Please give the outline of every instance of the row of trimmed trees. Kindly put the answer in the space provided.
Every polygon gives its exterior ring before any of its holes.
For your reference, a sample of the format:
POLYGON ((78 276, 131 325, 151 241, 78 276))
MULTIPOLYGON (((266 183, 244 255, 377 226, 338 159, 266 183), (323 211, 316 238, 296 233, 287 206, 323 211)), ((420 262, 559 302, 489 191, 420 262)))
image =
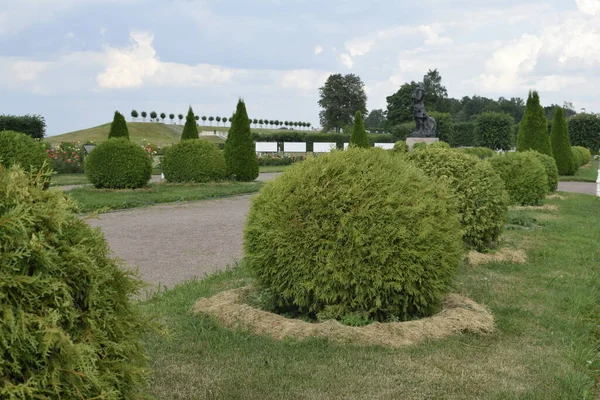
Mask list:
MULTIPOLYGON (((250 123, 256 126, 260 126, 262 129, 265 125, 274 128, 284 127, 291 128, 303 128, 307 129, 311 127, 311 122, 291 121, 270 120, 264 119, 249 119, 250 123)), ((144 122, 149 115, 150 121, 157 122, 163 122, 167 117, 166 113, 161 113, 159 114, 153 111, 148 114, 145 110, 140 113, 136 110, 132 110, 130 116, 131 114, 132 121, 136 121, 140 116, 144 122)), ((227 122, 232 123, 234 117, 224 117, 202 116, 202 117, 195 115, 195 121, 199 121, 201 118, 203 122, 209 121, 211 127, 214 120, 216 122, 218 127, 222 121, 224 127, 227 122)), ((171 113, 167 116, 173 124, 175 120, 176 115, 171 113)), ((180 124, 184 118, 183 114, 178 114, 177 118, 180 124)))

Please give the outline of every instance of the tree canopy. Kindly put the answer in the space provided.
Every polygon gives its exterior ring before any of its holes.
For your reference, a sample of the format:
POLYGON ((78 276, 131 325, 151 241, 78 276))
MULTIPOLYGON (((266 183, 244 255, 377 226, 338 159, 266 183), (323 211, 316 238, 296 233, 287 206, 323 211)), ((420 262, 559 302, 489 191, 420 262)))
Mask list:
POLYGON ((367 114, 366 104, 367 98, 363 83, 359 76, 352 74, 334 74, 329 76, 324 85, 319 89, 320 99, 318 103, 322 109, 319 114, 321 125, 325 131, 333 129, 338 132, 343 127, 353 123, 353 117, 357 111, 363 114, 367 114))

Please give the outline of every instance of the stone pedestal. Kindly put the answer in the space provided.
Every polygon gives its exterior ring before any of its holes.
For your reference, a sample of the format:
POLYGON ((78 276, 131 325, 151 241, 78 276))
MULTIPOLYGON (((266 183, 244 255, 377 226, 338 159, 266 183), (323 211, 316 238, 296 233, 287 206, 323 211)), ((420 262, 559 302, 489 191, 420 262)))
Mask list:
POLYGON ((409 151, 411 150, 414 145, 414 144, 423 142, 429 145, 429 144, 440 141, 439 140, 439 138, 424 138, 414 137, 410 137, 406 139, 406 143, 408 147, 409 151))

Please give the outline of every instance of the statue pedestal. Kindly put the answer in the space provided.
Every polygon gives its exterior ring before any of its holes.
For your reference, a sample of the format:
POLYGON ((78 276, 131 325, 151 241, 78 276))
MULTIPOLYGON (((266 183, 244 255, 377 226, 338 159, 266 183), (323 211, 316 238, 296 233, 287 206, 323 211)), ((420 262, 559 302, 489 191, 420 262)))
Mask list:
POLYGON ((440 141, 439 140, 439 138, 424 138, 414 137, 410 137, 406 139, 406 143, 408 147, 409 151, 411 150, 414 145, 414 144, 423 142, 429 145, 429 144, 440 141))

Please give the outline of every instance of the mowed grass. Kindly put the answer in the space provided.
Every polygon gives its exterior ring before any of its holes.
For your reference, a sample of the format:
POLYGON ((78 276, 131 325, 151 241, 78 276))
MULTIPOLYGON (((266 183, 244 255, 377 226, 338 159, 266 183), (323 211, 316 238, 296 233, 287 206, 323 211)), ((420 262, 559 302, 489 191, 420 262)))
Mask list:
POLYGON ((148 206, 160 203, 195 201, 212 198, 224 197, 257 192, 262 186, 264 182, 225 182, 221 183, 189 184, 177 184, 159 183, 151 184, 147 187, 133 190, 96 189, 88 186, 73 189, 67 192, 79 205, 81 212, 106 211, 148 206))
POLYGON ((598 175, 598 169, 600 166, 600 160, 592 160, 591 162, 579 168, 577 172, 572 176, 560 176, 559 179, 561 181, 568 181, 591 182, 596 182, 598 175))
POLYGON ((151 395, 161 399, 509 399, 595 399, 594 386, 599 374, 598 349, 600 310, 598 302, 600 295, 600 200, 592 196, 560 193, 566 198, 547 201, 559 207, 559 211, 549 212, 511 211, 511 219, 533 222, 506 231, 503 245, 525 249, 528 255, 527 264, 494 263, 476 267, 462 266, 452 289, 490 308, 496 319, 497 331, 490 336, 460 335, 401 349, 332 344, 324 340, 278 342, 240 330, 229 332, 211 318, 193 315, 191 309, 197 299, 250 283, 252 279, 243 265, 157 294, 141 304, 144 314, 156 316, 171 332, 168 337, 152 335, 146 341, 154 374, 150 382, 151 395))
POLYGON ((58 174, 52 175, 51 182, 51 186, 59 186, 74 185, 78 185, 89 184, 88 180, 84 174, 76 173, 71 174, 58 174))

